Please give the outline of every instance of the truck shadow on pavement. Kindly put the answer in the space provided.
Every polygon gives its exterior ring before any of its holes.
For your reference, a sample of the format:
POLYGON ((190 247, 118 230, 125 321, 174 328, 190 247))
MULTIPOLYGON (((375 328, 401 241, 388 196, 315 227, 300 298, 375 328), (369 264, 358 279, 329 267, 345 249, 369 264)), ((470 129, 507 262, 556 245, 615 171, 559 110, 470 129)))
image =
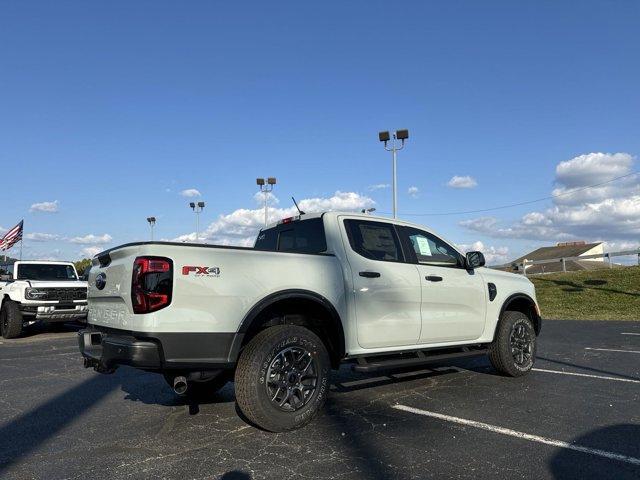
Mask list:
POLYGON ((145 373, 141 373, 134 370, 120 368, 120 370, 128 370, 133 374, 123 377, 121 384, 121 390, 126 394, 124 399, 135 402, 141 402, 145 404, 172 407, 188 406, 190 416, 199 414, 201 405, 220 404, 234 402, 235 398, 233 387, 228 384, 218 392, 212 392, 211 394, 189 395, 180 396, 175 393, 165 382, 160 375, 145 373))
MULTIPOLYGON (((169 407, 188 406, 190 415, 199 414, 199 407, 203 405, 219 404, 235 402, 235 394, 232 381, 219 391, 214 393, 195 396, 188 395, 182 396, 175 394, 171 388, 167 386, 159 375, 149 374, 143 374, 133 371, 134 375, 121 378, 120 386, 125 395, 125 400, 152 405, 159 405, 169 407)), ((380 387, 392 384, 397 384, 445 375, 459 373, 459 371, 454 369, 427 370, 423 369, 418 371, 409 368, 397 369, 374 376, 355 373, 343 367, 339 373, 335 374, 330 389, 332 394, 339 394, 380 387)))

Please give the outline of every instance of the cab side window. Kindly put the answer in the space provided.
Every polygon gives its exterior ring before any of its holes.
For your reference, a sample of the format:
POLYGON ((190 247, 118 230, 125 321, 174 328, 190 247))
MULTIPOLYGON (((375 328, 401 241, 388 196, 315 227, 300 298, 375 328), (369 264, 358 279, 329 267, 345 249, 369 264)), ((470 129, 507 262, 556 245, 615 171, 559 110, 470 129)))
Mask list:
POLYGON ((344 222, 351 248, 360 255, 373 260, 396 262, 403 262, 404 258, 398 236, 393 225, 381 222, 366 221, 360 220, 345 220, 344 222))
POLYGON ((411 250, 415 256, 416 263, 436 266, 455 267, 463 266, 461 255, 451 246, 439 238, 427 232, 408 227, 402 227, 404 241, 411 250))

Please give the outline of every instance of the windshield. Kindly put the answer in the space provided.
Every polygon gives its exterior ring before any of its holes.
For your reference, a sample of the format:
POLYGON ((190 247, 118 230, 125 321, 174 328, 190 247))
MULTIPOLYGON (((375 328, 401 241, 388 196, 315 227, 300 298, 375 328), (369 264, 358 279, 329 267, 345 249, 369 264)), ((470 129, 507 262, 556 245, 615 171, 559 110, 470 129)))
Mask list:
POLYGON ((73 281, 77 280, 76 274, 72 265, 56 264, 20 264, 18 267, 18 274, 17 279, 22 280, 33 280, 56 281, 73 281))

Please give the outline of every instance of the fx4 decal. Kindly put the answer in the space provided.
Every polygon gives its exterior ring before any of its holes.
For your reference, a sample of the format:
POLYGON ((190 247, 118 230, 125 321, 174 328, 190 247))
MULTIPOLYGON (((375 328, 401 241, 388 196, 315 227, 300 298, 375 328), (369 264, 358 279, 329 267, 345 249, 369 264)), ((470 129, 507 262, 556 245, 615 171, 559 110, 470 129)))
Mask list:
POLYGON ((220 277, 220 267, 193 266, 182 266, 182 275, 189 275, 193 273, 197 276, 201 276, 220 277))

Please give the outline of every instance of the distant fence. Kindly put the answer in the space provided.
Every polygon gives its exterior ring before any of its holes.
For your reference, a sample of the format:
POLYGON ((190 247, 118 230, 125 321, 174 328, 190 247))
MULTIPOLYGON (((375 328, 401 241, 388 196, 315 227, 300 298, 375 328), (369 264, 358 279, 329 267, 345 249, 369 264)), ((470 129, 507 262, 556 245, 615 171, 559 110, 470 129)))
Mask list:
MULTIPOLYGON (((534 265, 555 264, 561 263, 562 267, 562 271, 567 273, 566 262, 569 261, 579 261, 603 258, 607 264, 608 268, 613 268, 614 265, 612 261, 612 257, 631 256, 637 256, 637 264, 640 265, 640 248, 635 250, 631 250, 614 252, 610 252, 599 254, 588 255, 569 257, 564 257, 542 260, 525 260, 521 263, 515 265, 521 273, 527 276, 526 267, 534 265)), ((546 272, 540 272, 535 274, 543 274, 546 272)), ((548 273, 558 273, 556 271, 548 273)))

